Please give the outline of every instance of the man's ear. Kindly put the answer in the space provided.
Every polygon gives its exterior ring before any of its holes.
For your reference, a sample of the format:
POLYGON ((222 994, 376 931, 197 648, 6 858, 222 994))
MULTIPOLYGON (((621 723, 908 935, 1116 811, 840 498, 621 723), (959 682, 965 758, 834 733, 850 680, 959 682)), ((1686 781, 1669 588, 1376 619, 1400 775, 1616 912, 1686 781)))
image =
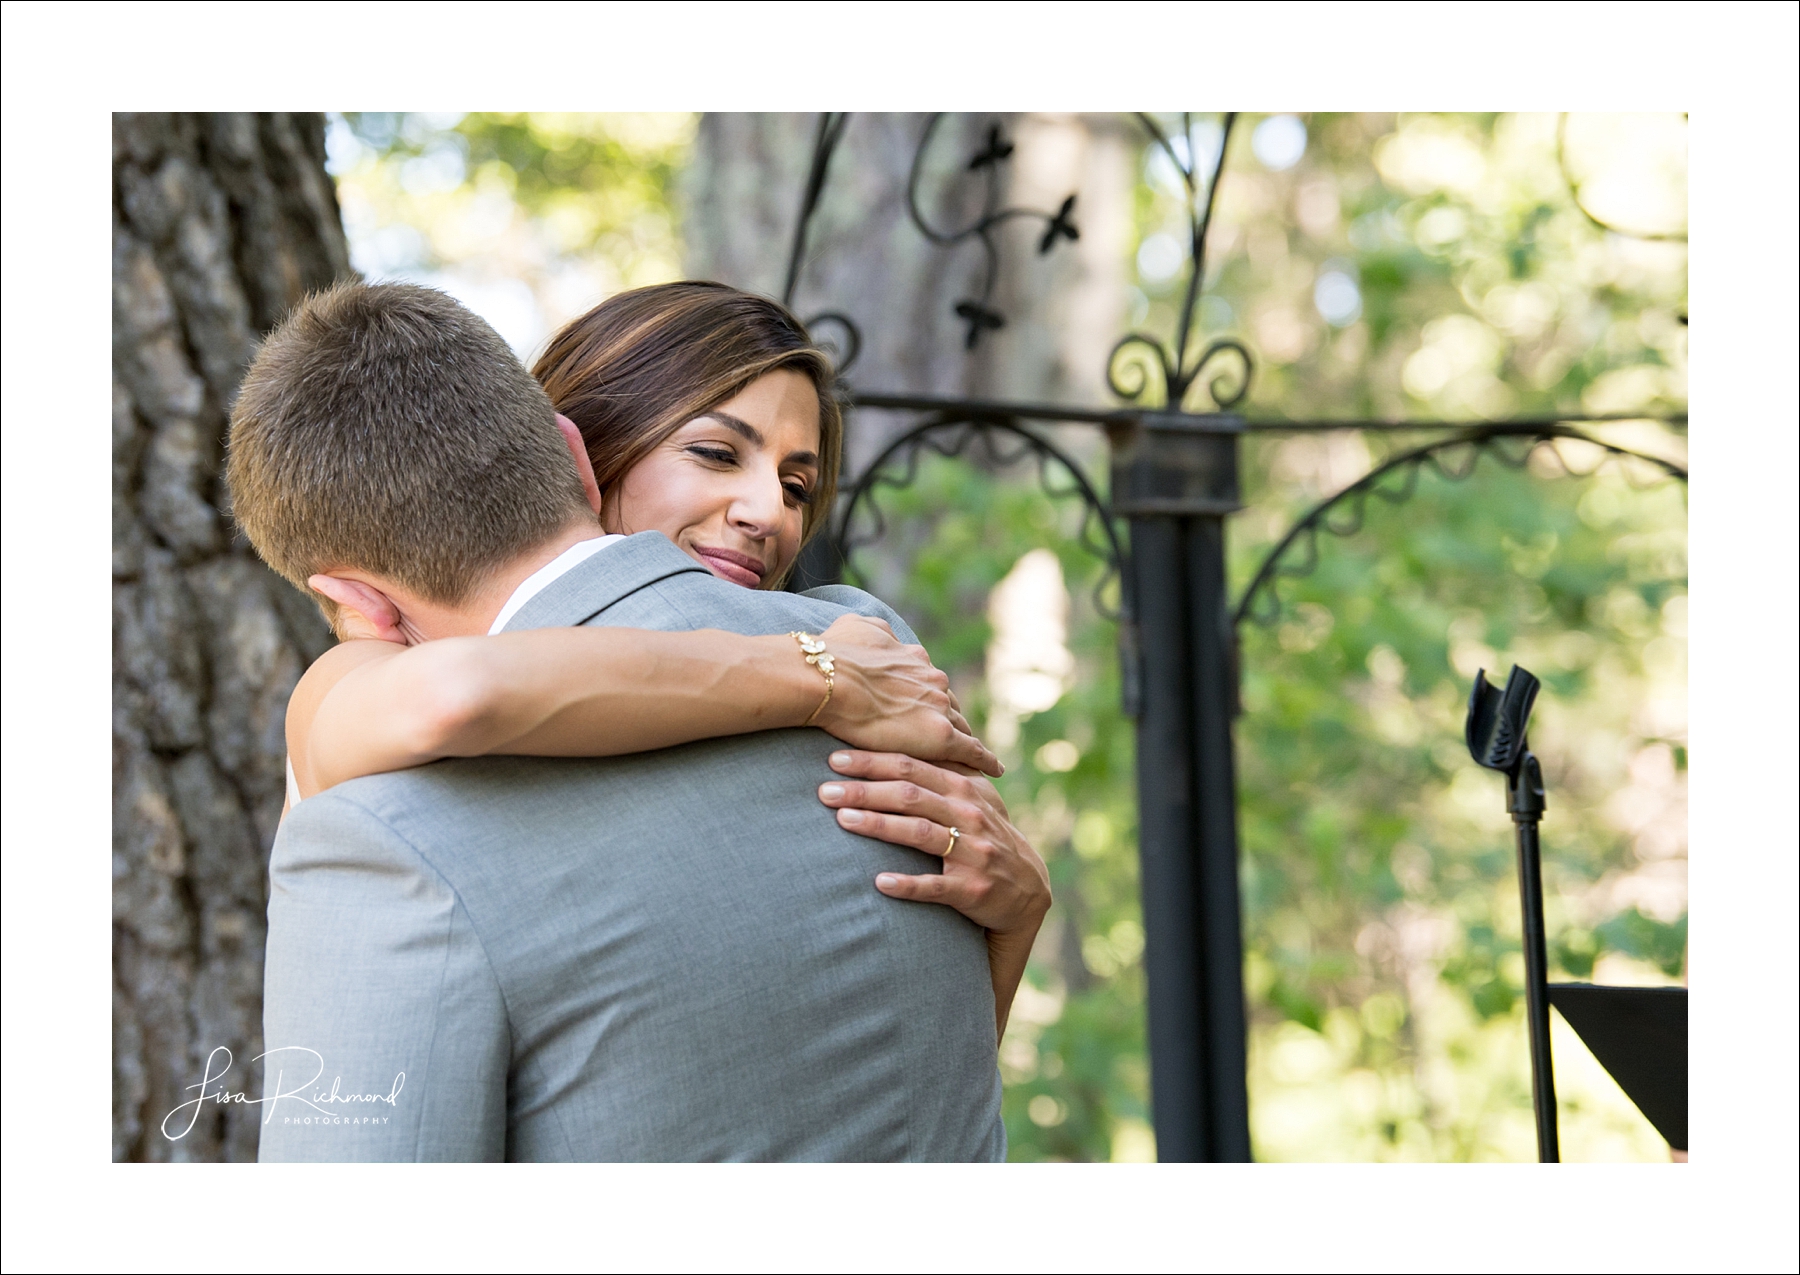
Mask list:
POLYGON ((370 638, 404 644, 409 640, 401 628, 401 611, 383 591, 361 581, 325 574, 316 574, 308 578, 308 586, 337 604, 340 609, 338 626, 342 639, 370 638))
POLYGON ((588 452, 578 427, 566 416, 557 413, 555 418, 575 461, 588 500, 597 516, 602 513, 602 497, 588 452))

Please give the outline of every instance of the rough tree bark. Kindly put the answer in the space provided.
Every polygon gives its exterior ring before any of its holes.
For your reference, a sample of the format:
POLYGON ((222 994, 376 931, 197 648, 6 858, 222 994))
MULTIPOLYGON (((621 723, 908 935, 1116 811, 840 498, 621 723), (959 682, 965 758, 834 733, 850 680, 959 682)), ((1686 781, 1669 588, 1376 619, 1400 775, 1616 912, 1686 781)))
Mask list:
POLYGON ((300 672, 331 640, 312 604, 261 565, 229 525, 221 468, 227 410, 257 341, 303 293, 351 273, 335 192, 324 167, 324 119, 321 115, 139 114, 114 116, 113 570, 114 574, 114 1160, 254 1160, 258 1108, 204 1103, 192 1121, 185 1109, 163 1129, 166 1115, 193 1098, 215 1048, 229 1049, 233 1064, 223 1087, 258 1094, 267 857, 282 803, 284 705, 300 672))

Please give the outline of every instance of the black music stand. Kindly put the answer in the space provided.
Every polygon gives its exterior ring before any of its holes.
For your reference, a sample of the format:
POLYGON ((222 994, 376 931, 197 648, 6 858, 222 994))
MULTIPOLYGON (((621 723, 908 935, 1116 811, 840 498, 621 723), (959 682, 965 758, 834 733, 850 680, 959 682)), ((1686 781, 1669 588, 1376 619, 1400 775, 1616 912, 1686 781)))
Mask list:
POLYGON ((1507 807, 1515 823, 1534 1102, 1540 1162, 1560 1160, 1549 1029, 1549 1007, 1553 1003, 1601 1063, 1673 1149, 1687 1150, 1687 989, 1615 987, 1548 983, 1538 824, 1546 807, 1541 768, 1527 745, 1526 729, 1540 681, 1521 667, 1514 666, 1503 690, 1490 686, 1482 669, 1476 675, 1464 733, 1474 761, 1507 776, 1507 807))

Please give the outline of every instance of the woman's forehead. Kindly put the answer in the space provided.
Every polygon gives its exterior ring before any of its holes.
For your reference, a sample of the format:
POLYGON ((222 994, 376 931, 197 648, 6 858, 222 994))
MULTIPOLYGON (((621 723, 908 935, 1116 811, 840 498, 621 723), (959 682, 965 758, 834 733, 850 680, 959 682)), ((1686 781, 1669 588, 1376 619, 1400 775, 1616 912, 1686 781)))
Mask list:
POLYGON ((790 368, 778 368, 758 376, 723 405, 743 415, 746 410, 766 413, 797 414, 807 420, 816 422, 819 412, 818 392, 811 378, 798 370, 790 368))

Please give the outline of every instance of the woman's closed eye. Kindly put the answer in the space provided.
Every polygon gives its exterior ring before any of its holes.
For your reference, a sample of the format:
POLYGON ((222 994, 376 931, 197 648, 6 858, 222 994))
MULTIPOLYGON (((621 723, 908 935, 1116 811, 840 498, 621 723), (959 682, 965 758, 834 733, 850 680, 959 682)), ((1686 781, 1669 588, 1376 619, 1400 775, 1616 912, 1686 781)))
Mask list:
POLYGON ((728 447, 709 445, 690 444, 686 449, 690 454, 714 464, 735 467, 738 463, 738 455, 728 447))
MULTIPOLYGON (((683 450, 688 454, 709 465, 727 469, 735 469, 741 466, 741 457, 731 445, 712 442, 686 444, 683 450)), ((803 507, 811 503, 814 498, 810 483, 802 478, 788 478, 781 481, 787 499, 796 507, 803 507)))

